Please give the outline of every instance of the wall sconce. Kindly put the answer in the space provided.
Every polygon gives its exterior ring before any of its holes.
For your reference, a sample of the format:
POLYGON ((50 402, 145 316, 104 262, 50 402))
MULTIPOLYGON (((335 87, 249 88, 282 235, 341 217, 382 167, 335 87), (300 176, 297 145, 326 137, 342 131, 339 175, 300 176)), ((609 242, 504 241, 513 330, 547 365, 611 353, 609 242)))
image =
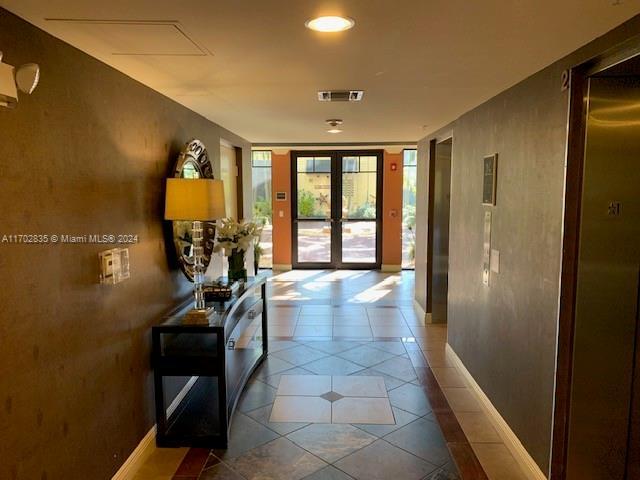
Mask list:
POLYGON ((38 84, 40 76, 40 69, 37 63, 29 63, 16 68, 11 65, 2 62, 3 53, 0 50, 0 107, 15 108, 18 102, 18 96, 17 89, 27 94, 31 94, 34 91, 38 84))

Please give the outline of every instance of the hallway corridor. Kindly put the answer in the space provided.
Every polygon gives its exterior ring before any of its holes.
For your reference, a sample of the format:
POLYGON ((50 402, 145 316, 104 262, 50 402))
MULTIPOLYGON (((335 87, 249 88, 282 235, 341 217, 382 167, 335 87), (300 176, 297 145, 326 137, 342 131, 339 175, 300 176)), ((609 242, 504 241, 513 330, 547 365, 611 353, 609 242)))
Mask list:
POLYGON ((0 0, 0 199, 2 203, 0 325, 0 480, 640 480, 640 168, 640 0, 405 1, 191 1, 154 1, 0 0))
POLYGON ((426 324, 416 316, 412 306, 413 272, 390 274, 368 271, 293 271, 273 276, 268 284, 274 307, 268 312, 270 342, 269 357, 253 376, 240 401, 233 420, 229 449, 223 450, 190 449, 173 479, 368 479, 520 479, 524 478, 486 419, 445 352, 446 327, 426 324), (484 473, 464 432, 476 440, 488 442, 482 462, 488 466, 488 474, 484 473), (451 402, 464 424, 464 431, 450 406, 451 402))

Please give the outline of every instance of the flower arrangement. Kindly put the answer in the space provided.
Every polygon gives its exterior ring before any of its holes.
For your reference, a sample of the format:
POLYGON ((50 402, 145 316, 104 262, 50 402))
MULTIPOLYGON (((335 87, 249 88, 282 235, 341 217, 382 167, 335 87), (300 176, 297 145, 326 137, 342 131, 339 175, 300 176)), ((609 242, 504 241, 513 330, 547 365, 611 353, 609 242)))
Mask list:
POLYGON ((216 229, 216 238, 217 242, 214 248, 215 253, 224 250, 225 255, 228 257, 229 269, 228 276, 230 281, 242 279, 246 280, 247 274, 244 265, 244 254, 254 242, 257 237, 259 239, 262 228, 255 223, 251 222, 239 222, 232 218, 227 218, 221 220, 216 229))
POLYGON ((216 237, 217 243, 214 247, 214 251, 219 252, 224 250, 226 256, 231 256, 234 250, 247 251, 251 245, 255 238, 259 238, 261 229, 258 225, 252 222, 239 222, 232 218, 227 218, 221 220, 216 229, 216 237))

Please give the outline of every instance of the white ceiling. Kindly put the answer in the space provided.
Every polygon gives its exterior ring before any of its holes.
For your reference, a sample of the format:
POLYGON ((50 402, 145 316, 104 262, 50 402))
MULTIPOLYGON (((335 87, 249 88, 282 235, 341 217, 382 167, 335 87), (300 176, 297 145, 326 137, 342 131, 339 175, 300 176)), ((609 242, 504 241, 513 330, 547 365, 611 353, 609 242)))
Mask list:
POLYGON ((110 0, 106 2, 74 0, 0 0, 1 5, 50 33, 255 143, 338 142, 413 142, 640 12, 640 0, 211 0, 110 0), (305 19, 322 14, 343 14, 354 18, 357 24, 351 31, 335 34, 320 34, 304 28, 305 19), (326 89, 364 89, 366 95, 361 103, 319 103, 315 92, 326 89), (344 118, 343 134, 326 134, 325 118, 344 118))

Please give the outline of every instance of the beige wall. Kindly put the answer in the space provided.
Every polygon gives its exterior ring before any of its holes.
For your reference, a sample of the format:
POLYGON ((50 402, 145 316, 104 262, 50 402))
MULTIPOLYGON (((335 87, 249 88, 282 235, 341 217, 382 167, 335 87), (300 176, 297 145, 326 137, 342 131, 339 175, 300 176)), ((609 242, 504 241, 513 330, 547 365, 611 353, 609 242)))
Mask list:
POLYGON ((220 177, 224 183, 224 192, 226 212, 227 217, 238 219, 238 203, 237 190, 238 174, 236 164, 236 154, 235 149, 224 144, 220 144, 220 177))

